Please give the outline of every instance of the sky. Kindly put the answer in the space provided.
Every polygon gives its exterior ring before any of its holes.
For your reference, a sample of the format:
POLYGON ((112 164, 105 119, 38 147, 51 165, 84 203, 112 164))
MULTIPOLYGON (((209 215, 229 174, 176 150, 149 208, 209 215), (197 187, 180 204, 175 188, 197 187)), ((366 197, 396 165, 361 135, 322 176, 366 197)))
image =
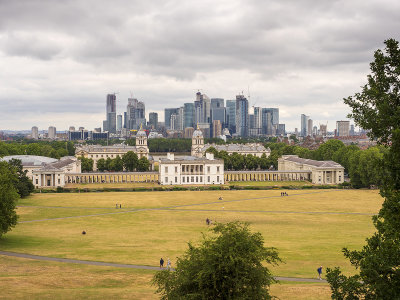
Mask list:
POLYGON ((0 0, 0 130, 22 130, 37 126, 42 130, 55 125, 58 131, 67 130, 70 126, 92 128, 101 127, 105 117, 106 97, 107 93, 117 93, 117 114, 125 112, 128 96, 145 102, 147 114, 152 111, 159 112, 159 121, 164 121, 164 108, 181 106, 186 102, 193 102, 198 90, 212 98, 235 99, 236 94, 250 95, 250 106, 275 107, 280 108, 280 123, 285 123, 288 131, 300 126, 300 115, 304 113, 314 120, 314 125, 328 124, 328 130, 334 130, 336 120, 345 120, 350 110, 343 102, 343 98, 353 95, 365 84, 374 51, 384 48, 384 40, 391 38, 400 39, 400 0, 345 1, 325 0, 289 0, 271 1, 265 0, 175 1, 98 0, 92 1, 0 0))

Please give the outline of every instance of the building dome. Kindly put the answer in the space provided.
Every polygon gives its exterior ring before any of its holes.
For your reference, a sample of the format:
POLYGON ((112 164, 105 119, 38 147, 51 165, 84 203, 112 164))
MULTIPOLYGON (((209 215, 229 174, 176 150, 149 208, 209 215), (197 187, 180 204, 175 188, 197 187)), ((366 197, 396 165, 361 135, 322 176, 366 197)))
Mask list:
POLYGON ((143 130, 139 130, 136 135, 136 136, 140 136, 147 137, 147 135, 145 131, 143 130))
POLYGON ((20 160, 22 165, 25 166, 40 166, 45 164, 52 163, 58 161, 57 159, 42 156, 26 155, 14 155, 10 156, 6 156, 2 158, 0 158, 0 162, 2 160, 7 162, 11 160, 12 159, 16 159, 20 160))
POLYGON ((203 137, 203 134, 201 130, 199 129, 195 130, 193 133, 193 137, 203 137))

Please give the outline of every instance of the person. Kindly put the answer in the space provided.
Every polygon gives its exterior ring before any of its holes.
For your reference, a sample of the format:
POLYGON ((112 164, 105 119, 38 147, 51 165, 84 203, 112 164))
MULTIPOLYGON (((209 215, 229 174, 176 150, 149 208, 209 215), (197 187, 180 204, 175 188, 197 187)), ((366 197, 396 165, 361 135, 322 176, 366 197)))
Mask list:
POLYGON ((160 268, 163 268, 164 262, 163 258, 161 258, 160 261, 160 268))
POLYGON ((206 220, 206 224, 209 225, 210 225, 210 221, 208 217, 206 220))
POLYGON ((322 266, 320 266, 317 270, 318 272, 319 280, 322 280, 321 276, 322 274, 322 266))
POLYGON ((116 210, 118 208, 118 204, 116 204, 116 210))
POLYGON ((120 203, 120 208, 122 208, 122 205, 120 203))
POLYGON ((85 229, 83 232, 82 230, 82 234, 85 235, 86 233, 85 229))
POLYGON ((171 267, 171 262, 169 258, 168 257, 167 264, 167 268, 170 269, 171 267))

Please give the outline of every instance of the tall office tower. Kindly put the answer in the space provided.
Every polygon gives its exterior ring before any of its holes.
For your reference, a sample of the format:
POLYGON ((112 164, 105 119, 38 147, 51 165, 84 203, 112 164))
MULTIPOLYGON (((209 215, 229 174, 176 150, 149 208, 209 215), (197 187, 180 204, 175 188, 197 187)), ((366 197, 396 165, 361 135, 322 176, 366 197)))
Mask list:
POLYGON ((327 134, 327 125, 323 124, 320 124, 320 135, 322 136, 326 136, 327 134))
POLYGON ((108 127, 107 120, 103 120, 103 132, 107 131, 108 133, 108 127))
POLYGON ((215 108, 219 108, 224 107, 224 99, 222 98, 211 98, 211 109, 215 108))
POLYGON ((171 129, 171 116, 172 114, 176 114, 178 113, 178 109, 176 108, 165 108, 164 111, 164 120, 166 129, 171 129))
POLYGON ((51 125, 48 129, 48 138, 51 139, 55 139, 56 137, 56 127, 52 126, 51 125))
POLYGON ((278 124, 277 135, 284 136, 286 135, 285 124, 278 124))
POLYGON ((149 115, 149 124, 150 128, 155 129, 159 128, 158 127, 158 113, 154 112, 150 112, 149 115))
POLYGON ((275 134, 279 124, 279 109, 277 108, 262 108, 261 111, 261 133, 264 134, 271 136, 275 134))
POLYGON ((301 114, 301 127, 300 136, 306 137, 308 132, 308 122, 309 116, 304 115, 306 114, 301 114))
POLYGON ((128 129, 135 129, 135 130, 139 129, 141 125, 146 125, 145 110, 145 104, 141 101, 139 101, 135 98, 128 98, 127 113, 127 119, 126 124, 128 129))
POLYGON ((211 113, 210 111, 211 107, 210 98, 206 95, 199 92, 197 92, 196 95, 196 100, 194 101, 195 107, 195 123, 210 123, 211 119, 211 113))
POLYGON ((194 128, 192 127, 186 127, 184 130, 184 138, 192 138, 194 132, 194 128))
POLYGON ((38 128, 37 126, 33 126, 31 131, 31 135, 32 139, 36 139, 37 140, 39 136, 38 133, 38 128))
POLYGON ((178 107, 177 120, 177 130, 183 130, 184 128, 184 108, 183 106, 179 108, 178 107))
POLYGON ((337 121, 336 124, 336 135, 339 136, 349 136, 350 126, 350 121, 337 121))
POLYGON ((117 123, 116 130, 119 131, 122 129, 122 116, 123 115, 119 114, 117 116, 117 123))
POLYGON ((254 133, 257 135, 262 134, 262 111, 260 107, 254 107, 254 133))
POLYGON ((230 130, 232 134, 236 132, 236 100, 227 100, 226 103, 226 122, 227 126, 226 127, 230 130))
POLYGON ((249 105, 248 100, 243 96, 245 95, 237 95, 236 98, 236 133, 243 137, 247 137, 249 134, 249 111, 248 113, 249 105))
POLYGON ((111 133, 115 133, 116 131, 116 94, 108 94, 106 100, 106 114, 107 126, 107 130, 111 133))
POLYGON ((178 118, 178 114, 171 114, 170 119, 170 129, 173 130, 179 130, 178 127, 178 122, 179 124, 178 118))
POLYGON ((354 136, 355 134, 355 129, 353 124, 351 125, 350 126, 350 133, 349 131, 350 136, 354 136))
POLYGON ((255 127, 254 114, 249 114, 249 129, 254 129, 255 127))
POLYGON ((191 127, 195 127, 195 107, 194 103, 184 103, 184 128, 191 127))
POLYGON ((123 128, 127 128, 127 112, 124 112, 124 113, 123 128))
POLYGON ((81 131, 85 129, 84 127, 79 127, 79 131, 81 131))
POLYGON ((313 128, 312 132, 313 136, 317 136, 318 134, 318 130, 317 126, 313 126, 313 128))
POLYGON ((220 121, 221 126, 225 126, 226 124, 226 108, 224 107, 213 107, 215 108, 211 108, 211 121, 218 120, 220 121))
POLYGON ((313 134, 312 129, 313 131, 313 121, 312 119, 308 119, 307 128, 307 134, 308 136, 312 136, 313 134))
POLYGON ((222 133, 222 126, 220 120, 213 120, 213 137, 217 137, 221 135, 222 133))
POLYGON ((69 131, 75 131, 75 126, 70 126, 69 129, 69 131))

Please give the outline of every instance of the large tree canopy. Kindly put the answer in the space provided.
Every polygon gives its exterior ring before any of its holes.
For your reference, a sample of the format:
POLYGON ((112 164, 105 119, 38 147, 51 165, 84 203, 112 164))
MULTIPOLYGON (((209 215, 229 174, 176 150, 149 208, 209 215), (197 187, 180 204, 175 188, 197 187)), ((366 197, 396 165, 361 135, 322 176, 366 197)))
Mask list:
MULTIPOLYGON (((352 109, 351 117, 363 128, 371 130, 370 136, 375 138, 380 142, 390 147, 383 155, 383 160, 379 157, 379 153, 371 152, 361 154, 356 158, 360 162, 367 160, 376 160, 375 168, 381 167, 382 184, 380 193, 385 199, 379 214, 373 217, 373 222, 377 232, 366 240, 366 245, 359 251, 352 251, 343 248, 344 256, 359 270, 358 274, 348 277, 342 274, 339 268, 327 269, 327 279, 331 286, 333 299, 400 299, 400 97, 399 93, 400 83, 400 52, 397 40, 390 39, 385 41, 386 47, 385 51, 379 50, 375 52, 375 60, 371 64, 372 74, 368 76, 368 83, 363 88, 362 92, 344 100, 352 109)), ((362 170, 358 175, 361 181, 366 179, 363 173, 370 170, 362 170)), ((350 172, 354 171, 350 167, 350 172)))
POLYGON ((7 162, 0 161, 0 236, 8 231, 17 224, 17 216, 15 211, 16 201, 19 197, 18 192, 16 187, 18 184, 18 176, 15 169, 10 166, 7 162))
POLYGON ((264 239, 260 233, 252 233, 247 223, 234 222, 225 224, 218 224, 212 228, 213 236, 203 236, 203 240, 197 247, 189 242, 189 248, 182 257, 178 258, 175 272, 168 270, 159 271, 154 277, 153 283, 158 286, 157 292, 161 294, 161 299, 271 299, 269 292, 269 285, 275 281, 269 269, 263 265, 263 261, 269 264, 276 264, 280 262, 277 251, 273 248, 264 247, 264 239))

